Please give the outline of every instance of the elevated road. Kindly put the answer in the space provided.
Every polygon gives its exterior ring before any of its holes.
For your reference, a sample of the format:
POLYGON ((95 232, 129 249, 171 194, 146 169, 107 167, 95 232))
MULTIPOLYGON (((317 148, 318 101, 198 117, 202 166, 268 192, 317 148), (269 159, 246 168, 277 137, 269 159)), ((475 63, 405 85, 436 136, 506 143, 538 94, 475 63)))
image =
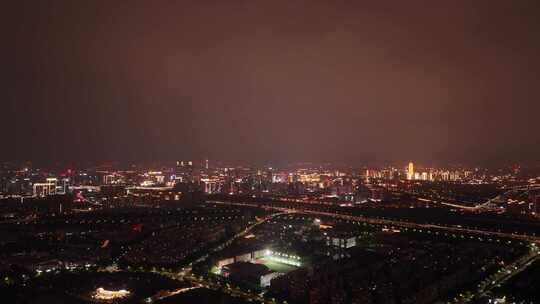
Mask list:
POLYGON ((297 208, 281 207, 265 204, 237 203, 228 202, 212 201, 207 203, 251 207, 255 207, 283 212, 299 212, 307 214, 311 214, 321 216, 325 216, 339 219, 357 222, 363 222, 376 225, 382 225, 415 229, 428 229, 441 230, 456 233, 461 233, 476 234, 488 237, 508 238, 523 241, 539 243, 540 245, 540 237, 510 233, 481 230, 452 226, 446 226, 434 224, 425 224, 395 220, 370 218, 362 216, 356 216, 338 213, 311 210, 306 208, 297 208))

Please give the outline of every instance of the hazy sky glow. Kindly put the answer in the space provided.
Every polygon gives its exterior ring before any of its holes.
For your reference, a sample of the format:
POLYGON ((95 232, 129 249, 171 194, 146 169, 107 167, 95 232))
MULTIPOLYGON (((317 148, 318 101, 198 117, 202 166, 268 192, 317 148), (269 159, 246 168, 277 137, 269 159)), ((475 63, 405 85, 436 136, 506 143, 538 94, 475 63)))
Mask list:
POLYGON ((341 161, 356 163, 380 161, 457 162, 498 164, 510 161, 537 162, 540 154, 540 38, 540 11, 538 1, 426 1, 133 1, 14 1, 3 6, 1 16, 0 98, 2 105, 0 160, 72 161, 89 160, 151 160, 202 157, 239 161, 341 161))

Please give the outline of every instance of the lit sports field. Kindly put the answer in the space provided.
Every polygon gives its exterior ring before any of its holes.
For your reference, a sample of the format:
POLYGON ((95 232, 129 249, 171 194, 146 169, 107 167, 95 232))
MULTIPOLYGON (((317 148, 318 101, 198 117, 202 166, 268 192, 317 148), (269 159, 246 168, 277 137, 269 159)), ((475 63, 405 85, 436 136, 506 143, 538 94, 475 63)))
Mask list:
POLYGON ((298 267, 290 265, 289 265, 263 258, 256 261, 256 263, 264 264, 266 266, 271 270, 277 272, 283 273, 287 273, 298 268, 298 267))

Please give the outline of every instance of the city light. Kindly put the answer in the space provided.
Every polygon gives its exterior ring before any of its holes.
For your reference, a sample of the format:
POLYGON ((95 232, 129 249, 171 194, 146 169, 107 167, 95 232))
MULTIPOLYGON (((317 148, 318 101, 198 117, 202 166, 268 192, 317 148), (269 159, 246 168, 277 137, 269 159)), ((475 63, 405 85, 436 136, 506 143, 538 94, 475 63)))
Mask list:
POLYGON ((97 299, 98 300, 104 300, 106 301, 120 299, 128 297, 131 293, 130 291, 124 289, 118 290, 107 290, 101 287, 97 288, 93 296, 93 298, 97 299))

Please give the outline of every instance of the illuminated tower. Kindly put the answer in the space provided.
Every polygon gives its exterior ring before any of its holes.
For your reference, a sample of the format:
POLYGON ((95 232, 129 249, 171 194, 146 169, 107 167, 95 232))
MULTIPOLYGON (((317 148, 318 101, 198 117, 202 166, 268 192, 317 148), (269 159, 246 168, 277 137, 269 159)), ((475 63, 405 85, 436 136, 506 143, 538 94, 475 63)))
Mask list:
POLYGON ((407 179, 409 180, 413 180, 415 175, 414 169, 414 165, 411 161, 408 165, 407 175, 407 179))

